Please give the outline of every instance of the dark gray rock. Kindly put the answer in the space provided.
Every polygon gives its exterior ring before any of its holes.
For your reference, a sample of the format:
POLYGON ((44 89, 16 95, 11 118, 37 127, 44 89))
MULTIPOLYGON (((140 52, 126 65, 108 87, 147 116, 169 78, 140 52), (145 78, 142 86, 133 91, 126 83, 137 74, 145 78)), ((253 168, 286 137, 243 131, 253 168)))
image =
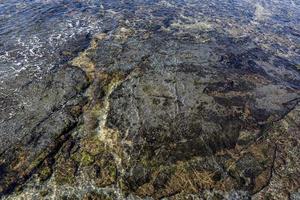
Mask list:
POLYGON ((200 3, 196 1, 103 1, 99 14, 105 30, 99 34, 83 36, 60 53, 61 57, 56 62, 62 64, 40 77, 28 70, 15 77, 3 80, 0 91, 0 194, 4 198, 22 198, 38 199, 42 198, 103 199, 249 199, 297 197, 299 185, 299 112, 300 90, 299 55, 295 49, 298 43, 296 30, 298 5, 289 6, 285 1, 280 4, 273 2, 267 7, 259 2, 241 1, 204 1, 200 3), (290 14, 288 25, 286 18, 273 13, 284 14, 288 9, 290 14))
POLYGON ((68 132, 72 130, 76 125, 85 101, 82 93, 88 85, 85 75, 83 71, 74 67, 67 66, 59 69, 56 69, 45 75, 40 79, 24 80, 18 78, 7 84, 13 84, 12 86, 20 85, 20 88, 16 88, 11 94, 6 93, 7 97, 2 97, 1 110, 1 121, 0 125, 1 133, 0 135, 1 139, 1 168, 7 173, 2 174, 0 192, 2 195, 10 191, 17 185, 24 182, 34 171, 46 157, 58 150, 61 142, 67 138, 68 132))

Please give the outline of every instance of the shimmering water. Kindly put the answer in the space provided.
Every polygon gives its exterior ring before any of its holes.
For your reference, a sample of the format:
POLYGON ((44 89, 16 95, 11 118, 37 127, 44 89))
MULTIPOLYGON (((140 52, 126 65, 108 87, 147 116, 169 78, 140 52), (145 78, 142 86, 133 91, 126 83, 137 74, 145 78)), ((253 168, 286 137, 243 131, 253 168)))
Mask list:
MULTIPOLYGON (((0 0, 0 83, 0 89, 7 90, 7 86, 3 86, 6 80, 19 75, 23 71, 30 72, 34 77, 54 67, 65 63, 89 45, 89 40, 95 34, 100 32, 113 33, 116 29, 124 26, 139 30, 167 30, 178 34, 183 29, 196 33, 209 39, 217 32, 233 38, 248 37, 258 45, 275 55, 287 59, 299 68, 300 58, 299 54, 300 44, 300 2, 296 0, 286 0, 282 1, 276 0, 166 0, 162 1, 154 0, 143 1, 139 0, 121 1, 109 0, 0 0)), ((230 41, 226 41, 227 47, 230 46, 230 41)))
POLYGON ((29 68, 38 71, 42 69, 47 69, 52 67, 59 62, 61 50, 66 47, 67 44, 81 37, 86 37, 87 34, 92 34, 101 30, 101 22, 99 14, 100 4, 95 1, 72 1, 28 0, 22 1, 16 0, 5 0, 0 2, 0 76, 10 76, 17 73, 22 70, 29 68))
POLYGON ((28 69, 38 72, 52 67, 60 62, 62 52, 81 38, 88 37, 97 32, 106 31, 111 31, 123 23, 132 26, 138 26, 142 27, 141 20, 156 21, 163 18, 165 26, 182 24, 192 29, 196 27, 212 29, 223 29, 238 37, 247 35, 259 41, 265 40, 265 45, 273 45, 273 50, 286 56, 290 56, 299 64, 299 55, 300 17, 300 3, 296 0, 286 0, 282 1, 276 0, 210 0, 190 0, 162 1, 150 0, 146 1, 76 0, 0 0, 0 78, 14 75, 23 70, 28 69), (154 5, 162 8, 154 10, 154 5), (283 38, 276 41, 278 35, 283 38))

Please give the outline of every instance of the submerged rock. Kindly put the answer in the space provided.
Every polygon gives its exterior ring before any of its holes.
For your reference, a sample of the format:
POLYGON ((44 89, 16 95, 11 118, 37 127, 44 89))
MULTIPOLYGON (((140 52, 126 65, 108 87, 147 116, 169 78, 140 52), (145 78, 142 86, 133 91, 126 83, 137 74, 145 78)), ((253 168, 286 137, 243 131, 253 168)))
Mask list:
MULTIPOLYGON (((29 178, 41 164, 45 160, 52 155, 56 154, 60 147, 69 137, 69 132, 76 127, 81 111, 82 106, 85 101, 81 91, 88 85, 84 72, 78 68, 70 67, 64 67, 64 68, 56 70, 46 75, 40 80, 33 80, 22 84, 19 96, 14 98, 14 101, 2 104, 7 109, 11 109, 10 118, 5 118, 1 124, 1 157, 0 165, 2 170, 0 183, 0 194, 5 194, 10 192, 29 178)), ((9 101, 9 98, 3 98, 4 102, 9 101)), ((3 117, 7 112, 2 112, 3 117)))
MULTIPOLYGON (((0 98, 1 103, 0 144, 0 195, 5 199, 23 198, 38 199, 44 198, 65 199, 253 199, 270 198, 278 199, 297 198, 299 187, 299 131, 300 74, 296 64, 276 54, 250 37, 236 37, 220 31, 205 23, 185 24, 178 23, 185 18, 179 17, 179 1, 173 9, 162 9, 167 5, 157 3, 152 8, 147 2, 143 3, 134 2, 127 5, 121 3, 105 2, 104 6, 122 13, 131 20, 126 24, 122 24, 110 33, 105 32, 94 35, 89 47, 74 57, 68 57, 67 62, 38 78, 34 78, 27 72, 5 83, 7 90, 0 98), (146 15, 151 10, 151 21, 131 19, 131 12, 141 13, 146 15), (136 5, 144 5, 144 10, 136 5)), ((181 2, 186 7, 184 11, 196 12, 192 2, 181 2)), ((266 20, 268 16, 262 17, 255 11, 260 20, 266 20)))

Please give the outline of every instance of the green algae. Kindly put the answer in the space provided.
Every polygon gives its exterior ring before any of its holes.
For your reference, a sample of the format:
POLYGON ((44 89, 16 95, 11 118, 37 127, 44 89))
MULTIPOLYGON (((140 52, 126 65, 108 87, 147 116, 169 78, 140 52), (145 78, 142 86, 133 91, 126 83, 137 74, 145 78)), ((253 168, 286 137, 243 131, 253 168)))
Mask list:
POLYGON ((81 158, 80 162, 83 166, 87 166, 93 163, 94 162, 94 158, 88 153, 84 151, 84 152, 81 153, 81 158))
POLYGON ((48 179, 52 174, 52 169, 50 167, 46 166, 42 168, 41 168, 38 173, 38 175, 41 181, 44 181, 48 179))

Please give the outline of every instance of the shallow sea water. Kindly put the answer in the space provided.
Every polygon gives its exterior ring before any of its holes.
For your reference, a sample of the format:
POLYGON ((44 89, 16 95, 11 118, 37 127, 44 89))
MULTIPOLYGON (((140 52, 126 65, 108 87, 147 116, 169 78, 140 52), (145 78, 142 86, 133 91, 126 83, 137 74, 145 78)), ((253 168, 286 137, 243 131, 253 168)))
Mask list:
POLYGON ((5 0, 0 2, 0 77, 5 77, 14 75, 23 70, 30 68, 35 71, 46 70, 52 67, 59 61, 60 51, 69 41, 76 40, 76 38, 101 31, 101 21, 99 15, 99 10, 100 4, 95 1, 71 1, 27 0, 23 1, 15 0, 5 0))
MULTIPOLYGON (((0 0, 0 95, 6 95, 10 89, 17 99, 19 87, 6 84, 10 80, 18 78, 23 72, 33 77, 37 77, 55 67, 63 65, 87 47, 93 35, 103 32, 113 34, 116 29, 126 26, 136 30, 167 30, 175 34, 183 32, 190 32, 200 37, 203 41, 208 40, 217 33, 221 33, 231 38, 247 38, 271 54, 287 60, 289 65, 295 66, 300 70, 300 0, 161 0, 61 0, 0 0)), ((286 74, 288 80, 283 84, 290 84, 292 88, 300 90, 300 73, 286 74)), ((271 76, 292 71, 284 70, 288 66, 281 61, 274 72, 274 66, 266 66, 265 71, 271 76)), ((23 197, 36 197, 33 189, 24 192, 23 197)), ((79 188, 63 188, 64 193, 74 193, 79 188)), ((94 189, 92 186, 84 185, 79 193, 94 189)), ((230 41, 223 41, 226 48, 230 48, 230 41)), ((117 195, 119 191, 113 190, 117 195)), ((55 200, 55 191, 53 197, 55 200)))
POLYGON ((102 31, 112 31, 121 24, 120 21, 124 21, 127 25, 137 27, 142 20, 155 20, 166 17, 164 23, 174 26, 179 25, 192 30, 197 28, 208 29, 222 29, 238 37, 247 35, 266 45, 272 45, 271 49, 285 56, 290 57, 299 65, 299 55, 300 17, 300 2, 296 0, 286 0, 282 1, 276 0, 226 0, 220 1, 192 0, 158 1, 154 0, 142 1, 74 0, 0 0, 0 75, 1 79, 15 75, 24 70, 29 69, 37 72, 49 69, 60 62, 62 50, 80 37, 89 36, 102 31), (162 8, 153 12, 147 12, 154 5, 162 8), (276 35, 282 39, 276 41, 276 35), (271 40, 272 44, 268 44, 271 40))

